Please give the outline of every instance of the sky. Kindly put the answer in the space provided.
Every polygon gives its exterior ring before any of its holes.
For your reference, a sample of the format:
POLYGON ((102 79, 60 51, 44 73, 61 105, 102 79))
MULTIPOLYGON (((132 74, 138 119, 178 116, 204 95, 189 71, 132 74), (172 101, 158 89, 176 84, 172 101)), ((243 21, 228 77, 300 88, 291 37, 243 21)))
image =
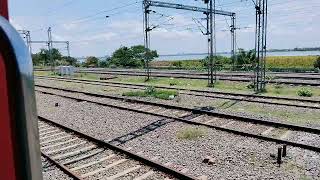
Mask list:
MULTIPOLYGON (((30 0, 26 1, 16 0, 9 0, 10 21, 17 30, 30 30, 32 40, 47 40, 47 29, 51 26, 53 40, 60 41, 70 41, 71 56, 77 57, 88 56, 102 56, 111 55, 113 51, 122 46, 129 46, 143 44, 143 20, 142 1, 136 0, 53 0, 30 0)), ((267 49, 305 47, 320 47, 320 38, 319 34, 320 28, 320 0, 268 0, 268 24, 267 49)), ((158 27, 151 31, 150 37, 151 41, 151 49, 157 50, 159 54, 196 53, 202 53, 207 52, 207 37, 202 34, 200 30, 205 31, 201 24, 206 26, 203 13, 153 7, 154 12, 150 14, 150 25, 158 27)), ((237 48, 254 49, 255 25, 255 9, 252 0, 216 0, 217 9, 236 13, 237 25, 237 48)), ((216 15, 216 34, 217 52, 224 52, 231 50, 230 22, 230 17, 216 15)), ((202 7, 206 7, 201 0, 157 0, 159 1, 177 3, 202 7)), ((32 44, 34 54, 41 48, 46 48, 46 44, 32 44)), ((54 44, 62 53, 66 55, 66 48, 64 44, 54 44)))

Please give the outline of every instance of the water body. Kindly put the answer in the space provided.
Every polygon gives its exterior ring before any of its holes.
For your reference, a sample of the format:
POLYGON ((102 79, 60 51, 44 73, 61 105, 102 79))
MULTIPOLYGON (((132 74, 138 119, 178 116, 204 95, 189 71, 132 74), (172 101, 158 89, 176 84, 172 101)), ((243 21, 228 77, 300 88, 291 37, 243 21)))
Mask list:
MULTIPOLYGON (((175 55, 159 55, 159 57, 154 60, 167 60, 165 61, 183 60, 202 59, 206 57, 208 55, 206 54, 179 54, 175 55)), ((285 52, 267 52, 267 56, 307 56, 316 55, 320 55, 320 51, 287 51, 285 52)), ((219 55, 229 57, 232 55, 229 53, 216 53, 219 55)))

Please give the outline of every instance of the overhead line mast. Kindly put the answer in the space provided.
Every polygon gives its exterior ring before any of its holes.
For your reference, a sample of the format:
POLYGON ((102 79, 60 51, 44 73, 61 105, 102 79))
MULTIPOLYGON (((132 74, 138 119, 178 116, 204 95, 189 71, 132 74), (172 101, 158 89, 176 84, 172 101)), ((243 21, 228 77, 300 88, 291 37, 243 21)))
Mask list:
POLYGON ((267 35, 267 0, 256 0, 255 4, 256 14, 256 22, 255 43, 255 49, 256 57, 254 75, 255 75, 254 82, 255 91, 257 92, 261 92, 265 91, 266 85, 266 53, 267 45, 266 41, 267 35))
MULTIPOLYGON (((215 30, 215 14, 220 15, 227 16, 231 17, 231 21, 233 26, 231 26, 231 38, 235 38, 235 17, 236 19, 235 13, 221 10, 216 10, 215 5, 216 5, 215 0, 203 0, 207 5, 210 1, 210 8, 205 8, 186 5, 149 0, 143 0, 144 19, 145 47, 145 58, 146 64, 147 80, 149 80, 150 76, 149 60, 147 56, 150 46, 150 31, 155 28, 149 28, 149 15, 151 11, 149 8, 152 6, 157 7, 186 10, 189 11, 201 12, 205 14, 209 19, 207 17, 207 23, 210 30, 207 29, 208 35, 210 35, 210 39, 209 44, 210 48, 210 53, 209 57, 210 61, 210 66, 209 68, 210 72, 208 75, 208 81, 209 79, 208 85, 211 86, 216 82, 216 69, 214 59, 216 55, 216 44, 215 37, 216 39, 215 30)), ((235 45, 231 45, 232 47, 231 53, 234 58, 235 56, 235 45)), ((236 40, 234 39, 231 41, 235 44, 236 40)))

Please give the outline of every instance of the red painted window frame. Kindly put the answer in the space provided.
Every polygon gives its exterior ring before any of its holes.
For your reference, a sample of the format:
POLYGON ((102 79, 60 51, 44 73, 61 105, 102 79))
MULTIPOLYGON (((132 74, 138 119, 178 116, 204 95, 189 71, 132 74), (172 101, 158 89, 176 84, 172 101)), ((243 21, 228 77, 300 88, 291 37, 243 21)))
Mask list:
POLYGON ((0 15, 6 18, 7 19, 9 19, 8 6, 8 0, 0 0, 0 15))
MULTIPOLYGON (((1 132, 0 135, 0 143, 2 146, 0 149, 0 179, 13 180, 17 179, 16 172, 16 165, 14 152, 14 144, 13 119, 10 115, 8 94, 7 79, 6 75, 7 73, 6 64, 2 55, 0 51, 0 109, 0 116, 1 114, 0 123, 1 132)), ((8 0, 0 0, 0 15, 9 20, 8 7, 8 0)))

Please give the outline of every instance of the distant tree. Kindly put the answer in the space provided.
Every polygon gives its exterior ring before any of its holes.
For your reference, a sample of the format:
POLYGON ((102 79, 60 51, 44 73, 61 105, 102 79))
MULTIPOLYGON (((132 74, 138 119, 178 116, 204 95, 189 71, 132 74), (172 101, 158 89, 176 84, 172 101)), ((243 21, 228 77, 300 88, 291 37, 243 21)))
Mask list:
MULTIPOLYGON (((51 50, 52 58, 54 61, 57 61, 62 59, 62 55, 58 49, 54 48, 51 50)), ((49 53, 49 51, 46 52, 49 53)))
POLYGON ((160 56, 156 53, 158 52, 154 50, 147 49, 143 56, 144 58, 142 59, 143 65, 144 66, 145 66, 147 61, 150 62, 155 58, 160 56))
POLYGON ((133 54, 133 53, 130 48, 124 46, 116 50, 112 55, 112 64, 117 65, 115 66, 127 67, 125 66, 135 67, 139 66, 139 62, 135 61, 133 54))
POLYGON ((156 51, 150 51, 148 48, 147 52, 147 54, 143 45, 137 45, 135 46, 131 46, 130 48, 123 46, 125 47, 121 47, 118 49, 113 53, 109 64, 111 64, 122 67, 140 67, 145 65, 145 61, 146 57, 149 61, 151 61, 156 57, 158 57, 158 55, 156 51))
POLYGON ((67 64, 68 65, 76 66, 78 61, 76 58, 68 56, 63 56, 62 58, 67 64))
POLYGON ((253 64, 255 61, 256 57, 255 50, 251 50, 247 52, 243 49, 239 49, 238 55, 237 56, 237 60, 236 64, 238 65, 242 65, 253 64))
POLYGON ((39 53, 35 53, 37 54, 32 54, 32 57, 33 65, 38 66, 45 64, 44 63, 44 62, 39 53))
POLYGON ((99 65, 98 66, 102 68, 108 67, 111 61, 111 57, 107 57, 105 60, 101 60, 99 61, 99 65))
POLYGON ((87 58, 85 62, 85 66, 88 67, 98 67, 98 65, 99 59, 93 56, 91 56, 87 58))
MULTIPOLYGON (((228 64, 231 64, 232 61, 231 58, 223 56, 214 56, 213 58, 214 60, 216 65, 220 66, 228 64)), ((210 61, 209 62, 209 57, 207 56, 206 58, 201 60, 203 66, 206 67, 209 65, 210 61)))
MULTIPOLYGON (((32 55, 33 64, 36 65, 51 65, 49 53, 50 52, 46 49, 40 49, 40 52, 37 53, 32 55)), ((61 59, 62 61, 62 56, 58 49, 54 48, 51 51, 52 59, 55 65, 57 65, 57 61, 58 63, 61 59)))

